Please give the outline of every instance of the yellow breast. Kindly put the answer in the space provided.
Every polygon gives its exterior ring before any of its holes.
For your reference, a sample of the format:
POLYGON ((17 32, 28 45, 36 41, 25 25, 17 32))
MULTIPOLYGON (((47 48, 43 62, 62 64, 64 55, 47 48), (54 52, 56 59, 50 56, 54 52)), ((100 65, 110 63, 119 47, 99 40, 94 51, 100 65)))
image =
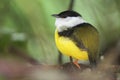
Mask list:
POLYGON ((55 32, 55 40, 57 48, 61 51, 60 52, 68 56, 70 56, 76 59, 83 60, 88 60, 88 55, 87 51, 84 51, 76 46, 74 42, 68 38, 63 36, 59 36, 58 33, 57 29, 55 32))

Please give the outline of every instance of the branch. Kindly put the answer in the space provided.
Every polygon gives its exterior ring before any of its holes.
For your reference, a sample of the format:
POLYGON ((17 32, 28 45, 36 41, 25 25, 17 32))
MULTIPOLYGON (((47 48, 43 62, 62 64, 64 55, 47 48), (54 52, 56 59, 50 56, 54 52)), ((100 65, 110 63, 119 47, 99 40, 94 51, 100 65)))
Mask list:
POLYGON ((18 48, 14 46, 9 46, 8 51, 16 56, 17 56, 22 59, 34 65, 37 64, 39 64, 39 62, 30 56, 26 54, 28 53, 26 53, 18 48))

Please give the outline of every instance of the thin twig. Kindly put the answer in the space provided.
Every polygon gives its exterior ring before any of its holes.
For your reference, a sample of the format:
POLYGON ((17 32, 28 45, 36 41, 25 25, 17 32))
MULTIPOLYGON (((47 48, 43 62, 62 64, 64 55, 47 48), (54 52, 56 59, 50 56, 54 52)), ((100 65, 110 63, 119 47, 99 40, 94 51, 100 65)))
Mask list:
POLYGON ((75 0, 70 0, 70 4, 69 5, 68 10, 73 10, 75 0))
MULTIPOLYGON (((70 0, 70 3, 68 7, 68 10, 73 10, 74 5, 75 1, 76 0, 70 0)), ((59 52, 58 59, 58 63, 61 64, 63 63, 62 58, 63 55, 58 51, 59 52)), ((70 58, 71 63, 72 62, 72 58, 70 58)))

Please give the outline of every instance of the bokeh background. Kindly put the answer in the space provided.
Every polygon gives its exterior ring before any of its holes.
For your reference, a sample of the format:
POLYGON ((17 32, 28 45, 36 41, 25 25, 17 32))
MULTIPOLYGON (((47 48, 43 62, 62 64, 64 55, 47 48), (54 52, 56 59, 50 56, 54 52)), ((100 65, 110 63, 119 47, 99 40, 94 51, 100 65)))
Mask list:
MULTIPOLYGON (((12 58, 16 60, 21 60, 25 58, 26 57, 22 58, 20 57, 25 56, 23 54, 27 55, 41 63, 50 64, 57 64, 58 62, 58 54, 57 49, 55 45, 54 38, 54 33, 55 27, 54 23, 55 19, 51 15, 68 9, 69 4, 70 0, 0 0, 0 57, 1 59, 5 59, 12 58), (22 53, 22 56, 19 54, 16 53, 22 53), (16 51, 17 48, 18 52, 16 51), (15 50, 11 50, 14 49, 16 49, 15 50)), ((117 40, 119 40, 120 34, 120 0, 75 0, 75 2, 73 10, 74 10, 78 12, 82 15, 84 19, 96 27, 99 31, 101 35, 101 49, 104 50, 111 43, 117 40)), ((68 57, 64 58, 64 61, 68 61, 68 57)))

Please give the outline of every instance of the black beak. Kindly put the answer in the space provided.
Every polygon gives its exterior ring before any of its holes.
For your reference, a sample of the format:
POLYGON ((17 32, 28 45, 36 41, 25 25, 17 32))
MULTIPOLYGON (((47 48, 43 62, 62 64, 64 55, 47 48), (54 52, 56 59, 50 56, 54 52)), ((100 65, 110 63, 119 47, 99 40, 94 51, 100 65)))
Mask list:
POLYGON ((58 14, 54 14, 51 16, 58 18, 59 17, 58 14))

